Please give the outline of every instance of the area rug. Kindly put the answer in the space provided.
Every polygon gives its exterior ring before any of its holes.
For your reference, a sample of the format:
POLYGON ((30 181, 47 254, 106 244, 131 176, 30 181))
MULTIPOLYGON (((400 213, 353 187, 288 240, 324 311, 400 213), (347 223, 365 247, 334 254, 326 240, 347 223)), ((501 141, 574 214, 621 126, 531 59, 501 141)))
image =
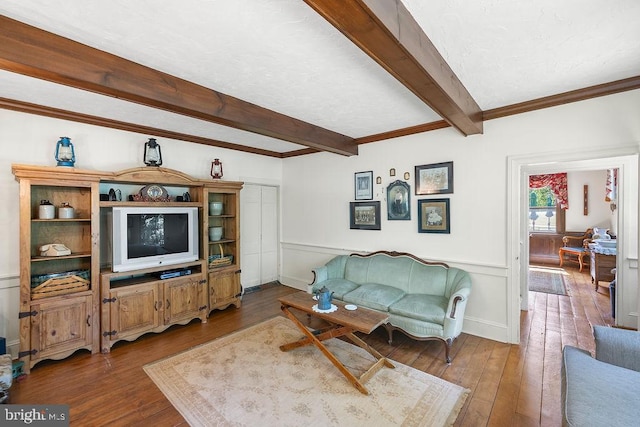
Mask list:
POLYGON ((567 274, 563 269, 548 267, 537 267, 529 266, 529 290, 537 292, 561 295, 567 295, 565 283, 565 278, 567 274))
MULTIPOLYGON (((362 395, 315 346, 309 346, 285 352, 279 350, 280 345, 302 338, 302 334, 288 318, 277 317, 264 322, 156 362, 144 366, 144 370, 191 426, 355 426, 359 425, 376 426, 448 426, 453 424, 468 394, 469 390, 396 362, 396 369, 382 368, 365 384, 371 394, 362 395)), ((360 376, 374 361, 373 357, 361 348, 338 339, 330 339, 324 343, 356 376, 360 376)))

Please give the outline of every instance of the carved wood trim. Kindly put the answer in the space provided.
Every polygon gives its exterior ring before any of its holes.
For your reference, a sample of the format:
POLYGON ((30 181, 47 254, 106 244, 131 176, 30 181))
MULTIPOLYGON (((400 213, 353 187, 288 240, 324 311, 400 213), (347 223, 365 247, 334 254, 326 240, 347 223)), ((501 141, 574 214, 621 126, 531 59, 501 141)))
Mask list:
POLYGON ((204 185, 200 179, 196 179, 180 171, 168 168, 147 166, 143 167, 132 168, 116 172, 102 180, 107 181, 112 181, 138 183, 155 183, 178 184, 184 184, 185 186, 204 185))
POLYGON ((12 172, 18 181, 23 178, 33 179, 54 180, 70 180, 78 182, 82 181, 91 182, 98 182, 106 175, 111 174, 108 172, 88 170, 71 167, 45 166, 17 164, 12 164, 12 172))
POLYGON ((441 262, 434 262, 426 261, 412 254, 404 252, 388 251, 381 250, 374 252, 365 254, 355 253, 350 254, 349 256, 355 256, 363 258, 366 258, 381 254, 386 255, 392 257, 408 257, 422 264, 427 265, 435 265, 444 267, 449 268, 448 264, 441 262))
POLYGON ((382 325, 386 330, 388 334, 388 344, 391 345, 392 343, 392 334, 394 331, 398 331, 402 333, 412 339, 419 341, 439 341, 443 343, 445 347, 445 360, 447 364, 451 364, 451 360, 450 351, 452 346, 453 340, 452 338, 444 339, 440 337, 435 336, 429 337, 419 337, 412 334, 399 327, 397 327, 389 323, 382 325))
POLYGON ((455 316, 457 307, 457 303, 464 299, 460 296, 456 296, 454 299, 452 307, 452 310, 450 314, 450 317, 455 319, 455 316))

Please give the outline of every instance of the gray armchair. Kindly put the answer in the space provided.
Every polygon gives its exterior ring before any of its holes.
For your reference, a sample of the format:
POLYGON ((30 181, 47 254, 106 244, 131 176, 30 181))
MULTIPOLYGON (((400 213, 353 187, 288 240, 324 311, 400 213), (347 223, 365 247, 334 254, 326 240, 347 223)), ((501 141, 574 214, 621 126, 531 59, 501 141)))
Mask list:
POLYGON ((637 402, 640 391, 640 332, 600 326, 593 326, 596 346, 596 355, 594 359, 589 352, 570 346, 563 347, 562 376, 562 396, 563 426, 570 426, 611 427, 637 425, 640 421, 640 406, 637 402))

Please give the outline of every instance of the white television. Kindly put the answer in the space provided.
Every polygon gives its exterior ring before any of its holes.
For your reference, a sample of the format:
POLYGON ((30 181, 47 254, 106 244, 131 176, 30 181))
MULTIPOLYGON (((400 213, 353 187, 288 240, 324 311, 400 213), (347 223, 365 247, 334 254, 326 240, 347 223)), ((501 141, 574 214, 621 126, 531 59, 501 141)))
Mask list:
POLYGON ((199 228, 198 207, 164 207, 146 206, 144 207, 113 207, 112 212, 112 271, 117 272, 122 272, 162 266, 168 266, 198 260, 199 256, 199 245, 198 232, 199 228))

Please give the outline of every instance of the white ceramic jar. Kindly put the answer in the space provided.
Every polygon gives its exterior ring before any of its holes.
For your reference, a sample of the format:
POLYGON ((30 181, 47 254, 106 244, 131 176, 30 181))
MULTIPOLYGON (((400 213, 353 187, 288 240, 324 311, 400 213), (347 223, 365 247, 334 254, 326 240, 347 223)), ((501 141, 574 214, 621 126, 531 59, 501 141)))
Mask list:
POLYGON ((55 217, 55 208, 53 204, 52 204, 47 200, 41 200, 41 202, 39 206, 38 218, 41 219, 54 219, 55 217))
POLYGON ((63 202, 61 206, 61 207, 58 208, 58 218, 63 219, 71 219, 75 217, 75 213, 74 208, 70 206, 68 202, 63 202))

